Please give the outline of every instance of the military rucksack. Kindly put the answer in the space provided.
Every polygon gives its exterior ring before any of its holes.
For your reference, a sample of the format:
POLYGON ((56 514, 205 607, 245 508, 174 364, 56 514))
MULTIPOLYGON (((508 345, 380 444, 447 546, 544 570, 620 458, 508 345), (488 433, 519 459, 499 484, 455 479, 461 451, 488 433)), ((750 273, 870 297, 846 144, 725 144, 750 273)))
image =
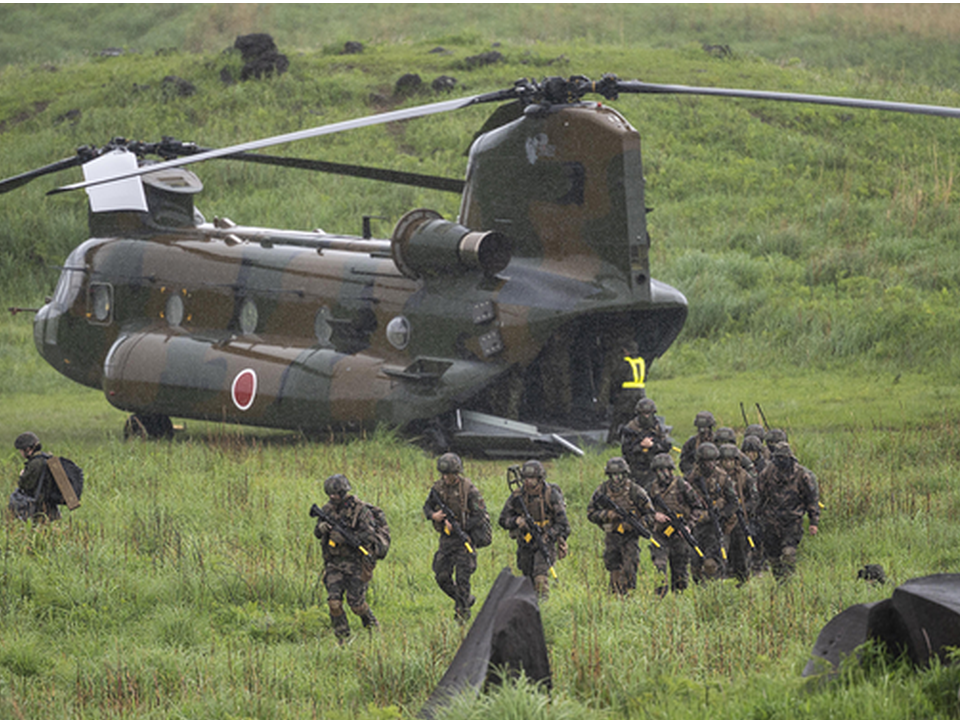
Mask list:
POLYGON ((81 468, 67 458, 56 456, 48 458, 42 479, 47 501, 57 505, 66 505, 72 510, 79 506, 84 484, 84 474, 81 468), (62 468, 62 476, 58 468, 62 468))
POLYGON ((470 535, 473 545, 477 548, 482 548, 491 545, 492 541, 492 524, 488 512, 483 507, 481 520, 473 530, 470 535))
POLYGON ((374 524, 375 546, 373 553, 375 560, 381 560, 387 556, 389 549, 391 540, 390 531, 384 511, 379 507, 370 503, 364 503, 370 511, 372 515, 374 524))

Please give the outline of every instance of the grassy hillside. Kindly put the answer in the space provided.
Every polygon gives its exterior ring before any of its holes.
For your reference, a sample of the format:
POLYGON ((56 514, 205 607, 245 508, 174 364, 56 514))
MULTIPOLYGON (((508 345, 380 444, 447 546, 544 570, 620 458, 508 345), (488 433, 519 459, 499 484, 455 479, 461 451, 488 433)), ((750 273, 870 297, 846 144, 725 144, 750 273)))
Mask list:
MULTIPOLYGON (((657 602, 653 569, 644 557, 638 592, 624 603, 606 595, 599 531, 585 521, 585 507, 611 449, 549 463, 550 478, 564 488, 574 526, 570 557, 543 615, 555 675, 552 701, 524 689, 464 701, 450 717, 889 718, 958 717, 958 668, 918 672, 880 660, 822 689, 806 687, 798 677, 820 627, 849 604, 886 598, 896 582, 958 567, 958 320, 960 220, 952 187, 960 135, 956 121, 747 101, 626 96, 614 103, 643 136, 654 274, 686 292, 692 311, 680 339, 654 367, 649 390, 682 441, 698 409, 711 408, 724 424, 741 426, 739 404, 760 402, 772 424, 786 427, 799 456, 820 477, 825 507, 820 536, 803 541, 800 574, 784 588, 763 577, 740 589, 718 584, 657 602), (882 562, 892 583, 874 588, 853 579, 866 562, 882 562)), ((0 320, 0 440, 9 448, 19 429, 34 428, 50 450, 75 458, 89 473, 82 509, 41 532, 9 521, 0 524, 0 716, 98 718, 386 718, 414 715, 452 659, 462 635, 428 568, 435 538, 418 515, 433 471, 432 459, 386 432, 360 442, 308 443, 290 434, 191 423, 173 444, 121 444, 121 417, 98 392, 73 386, 36 358, 27 315, 0 320), (337 649, 317 587, 320 559, 307 511, 331 472, 346 472, 361 495, 386 508, 396 539, 370 590, 384 634, 337 649)), ((504 87, 523 76, 615 73, 648 81, 844 95, 960 106, 951 38, 958 12, 950 6, 415 6, 1 6, 0 177, 17 174, 119 135, 153 141, 166 134, 214 147, 438 99, 434 94, 395 97, 394 83, 405 72, 456 77, 462 95, 504 87), (269 31, 292 62, 288 73, 268 80, 226 84, 222 72, 239 77, 240 56, 222 52, 238 33, 269 31), (470 70, 465 60, 496 42, 505 62, 470 70), (192 82, 197 92, 181 97, 163 82, 170 75, 192 82), (362 55, 339 55, 345 40, 365 42, 362 55), (730 44, 733 56, 706 53, 700 44, 730 44), (127 49, 120 58, 97 55, 107 45, 127 49)), ((196 168, 206 186, 197 203, 207 216, 227 216, 240 223, 358 233, 362 214, 384 216, 374 230, 385 236, 402 212, 421 205, 455 216, 457 197, 348 179, 211 161, 196 168)), ((80 177, 76 170, 0 196, 0 297, 6 305, 36 306, 51 291, 66 253, 86 237, 86 206, 80 194, 45 197, 46 190, 80 177)), ((465 167, 464 148, 491 108, 476 109, 302 143, 278 152, 460 177, 465 167)), ((506 498, 505 463, 467 462, 495 514, 506 498)), ((500 532, 482 556, 475 584, 484 589, 513 558, 509 539, 500 532)), ((20 463, 11 453, 4 465, 10 488, 20 463)))

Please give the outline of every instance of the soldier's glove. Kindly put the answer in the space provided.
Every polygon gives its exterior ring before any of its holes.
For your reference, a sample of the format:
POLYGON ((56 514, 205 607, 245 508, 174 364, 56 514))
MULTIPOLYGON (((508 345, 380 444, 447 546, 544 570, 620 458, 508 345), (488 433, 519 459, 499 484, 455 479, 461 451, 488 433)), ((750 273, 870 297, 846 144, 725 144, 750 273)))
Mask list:
POLYGON ((317 525, 316 533, 317 537, 328 534, 332 529, 330 524, 324 521, 320 521, 317 525))
POLYGON ((557 556, 558 560, 565 558, 568 554, 568 545, 565 538, 560 538, 557 544, 557 556))
POLYGON ((516 526, 518 529, 522 529, 526 528, 526 523, 525 518, 521 517, 518 517, 516 521, 516 526))
POLYGON ((609 522, 614 522, 620 519, 620 515, 615 511, 609 508, 606 512, 605 518, 609 522))

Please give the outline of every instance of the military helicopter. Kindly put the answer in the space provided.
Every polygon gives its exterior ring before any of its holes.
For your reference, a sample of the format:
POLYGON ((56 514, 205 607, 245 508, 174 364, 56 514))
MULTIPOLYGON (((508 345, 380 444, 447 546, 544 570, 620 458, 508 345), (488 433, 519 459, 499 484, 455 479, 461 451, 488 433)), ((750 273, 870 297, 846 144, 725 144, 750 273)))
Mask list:
POLYGON ((76 382, 102 390, 110 404, 131 414, 125 432, 169 437, 174 417, 316 432, 332 427, 367 428, 383 422, 428 439, 435 448, 495 456, 540 456, 580 451, 581 442, 605 437, 604 414, 614 366, 629 362, 635 387, 643 387, 645 368, 668 349, 684 325, 688 304, 682 292, 651 277, 639 134, 621 114, 604 103, 583 99, 590 93, 611 101, 626 93, 691 94, 809 103, 959 117, 955 108, 789 93, 651 84, 607 75, 595 82, 581 76, 519 81, 505 90, 392 111, 210 151, 168 139, 154 145, 117 139, 102 148, 81 148, 76 156, 0 182, 3 193, 42 175, 80 165, 86 180, 51 191, 88 190, 90 237, 68 255, 53 297, 35 314, 34 337, 38 351, 55 369, 76 382), (361 237, 236 225, 226 217, 207 222, 193 204, 203 184, 185 165, 219 158, 295 166, 463 193, 458 218, 448 221, 430 209, 412 209, 398 221, 389 239, 374 239, 366 227, 361 237), (471 142, 465 180, 255 154, 267 147, 491 102, 501 104, 471 142), (625 357, 622 348, 635 342, 637 355, 625 357), (146 163, 146 155, 158 155, 164 162, 146 163))

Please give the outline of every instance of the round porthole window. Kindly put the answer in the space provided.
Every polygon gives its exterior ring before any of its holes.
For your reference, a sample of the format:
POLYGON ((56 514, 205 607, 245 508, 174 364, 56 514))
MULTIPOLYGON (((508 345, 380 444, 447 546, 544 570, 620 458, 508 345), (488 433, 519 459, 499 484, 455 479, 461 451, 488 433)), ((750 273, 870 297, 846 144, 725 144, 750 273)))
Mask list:
POLYGON ((391 345, 398 349, 404 350, 410 341, 411 329, 409 322, 404 316, 396 316, 388 324, 386 328, 386 336, 391 345))
POLYGON ((242 304, 239 317, 239 324, 241 333, 246 334, 252 334, 256 331, 258 322, 258 311, 256 305, 252 299, 246 299, 242 304))
POLYGON ((173 293, 167 300, 165 307, 165 317, 169 325, 175 327, 179 326, 183 322, 184 308, 183 301, 179 295, 173 293))
POLYGON ((97 284, 91 286, 91 300, 92 312, 94 319, 98 322, 107 322, 110 317, 112 303, 111 298, 111 289, 109 285, 105 284, 97 284))
POLYGON ((321 345, 326 346, 330 346, 333 330, 330 321, 332 314, 330 310, 327 306, 322 306, 317 312, 315 318, 315 325, 314 329, 316 338, 321 345))

